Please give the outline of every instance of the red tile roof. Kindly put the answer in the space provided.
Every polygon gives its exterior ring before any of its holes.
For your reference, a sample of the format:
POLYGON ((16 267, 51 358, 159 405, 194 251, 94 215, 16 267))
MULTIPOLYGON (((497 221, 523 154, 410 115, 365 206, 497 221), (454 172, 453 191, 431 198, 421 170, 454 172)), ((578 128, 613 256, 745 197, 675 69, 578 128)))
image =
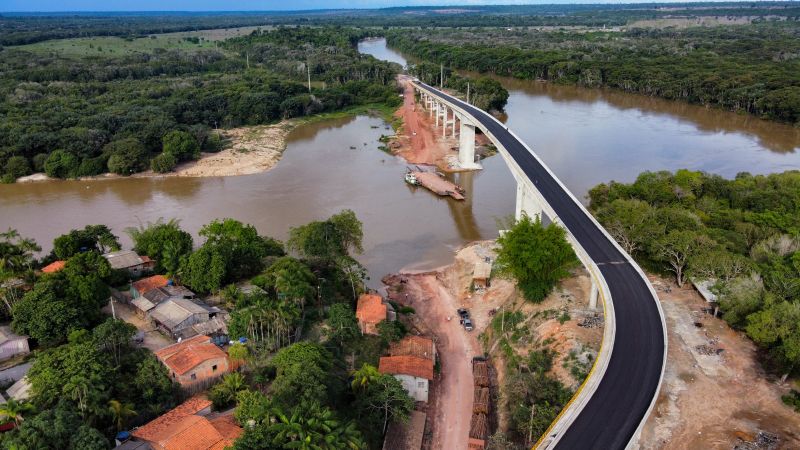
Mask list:
POLYGON ((196 396, 191 398, 172 410, 133 431, 132 435, 140 439, 155 442, 159 441, 172 434, 175 426, 189 416, 193 416, 200 411, 211 406, 212 402, 203 396, 196 396))
POLYGON ((212 359, 227 358, 227 354, 214 344, 210 342, 210 337, 202 335, 198 335, 161 349, 155 352, 156 357, 171 370, 177 374, 182 375, 203 362, 212 359))
POLYGON ((413 356, 391 356, 387 357, 381 357, 379 363, 379 372, 394 375, 406 375, 433 380, 433 374, 434 364, 432 360, 413 356))
POLYGON ((143 294, 152 289, 165 286, 168 284, 168 280, 165 276, 161 275, 155 275, 150 277, 144 278, 138 281, 134 282, 132 286, 139 294, 143 294))
POLYGON ((386 320, 387 314, 387 306, 382 301, 381 296, 374 294, 362 294, 358 300, 356 312, 356 316, 360 322, 376 324, 383 320, 386 320))
POLYGON ((410 335, 405 337, 399 341, 391 344, 388 352, 390 356, 414 356, 427 359, 434 360, 434 344, 432 340, 426 337, 410 335))
POLYGON ((45 273, 54 273, 58 272, 63 269, 66 263, 66 261, 60 260, 58 260, 42 268, 42 272, 45 273))

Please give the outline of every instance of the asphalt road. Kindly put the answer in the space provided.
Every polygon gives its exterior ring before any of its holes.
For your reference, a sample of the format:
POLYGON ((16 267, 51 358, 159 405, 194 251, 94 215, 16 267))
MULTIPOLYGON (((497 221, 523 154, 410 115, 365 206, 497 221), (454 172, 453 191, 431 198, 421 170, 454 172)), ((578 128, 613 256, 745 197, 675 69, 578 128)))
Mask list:
POLYGON ((624 449, 643 420, 652 401, 656 395, 661 376, 665 347, 663 326, 655 298, 649 288, 649 282, 645 279, 589 217, 587 212, 576 202, 517 138, 485 112, 422 83, 417 83, 432 94, 457 105, 469 113, 497 138, 554 210, 560 220, 598 266, 609 288, 616 316, 616 336, 608 367, 595 393, 555 447, 559 449, 624 449))

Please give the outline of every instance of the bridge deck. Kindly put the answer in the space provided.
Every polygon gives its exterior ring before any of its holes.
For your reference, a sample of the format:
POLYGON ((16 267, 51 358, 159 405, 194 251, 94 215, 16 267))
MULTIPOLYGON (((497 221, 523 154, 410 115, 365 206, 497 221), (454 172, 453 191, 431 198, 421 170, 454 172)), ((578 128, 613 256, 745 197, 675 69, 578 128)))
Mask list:
POLYGON ((417 81, 418 86, 435 96, 466 111, 485 130, 495 137, 531 181, 555 212, 559 219, 598 266, 608 287, 614 307, 616 323, 616 336, 609 363, 603 378, 591 398, 557 443, 556 449, 621 449, 627 446, 646 415, 656 395, 662 375, 665 352, 665 332, 657 301, 650 289, 649 282, 589 216, 588 212, 570 195, 523 143, 486 112, 417 81))

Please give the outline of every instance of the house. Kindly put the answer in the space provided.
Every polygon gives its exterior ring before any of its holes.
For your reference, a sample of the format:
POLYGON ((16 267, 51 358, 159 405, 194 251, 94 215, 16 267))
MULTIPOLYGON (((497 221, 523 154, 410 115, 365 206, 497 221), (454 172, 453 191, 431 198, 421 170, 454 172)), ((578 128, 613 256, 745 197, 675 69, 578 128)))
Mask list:
POLYGON ((19 380, 9 387, 6 391, 7 396, 14 399, 18 401, 26 400, 30 398, 30 389, 31 387, 28 381, 27 375, 19 380))
POLYGON ((55 273, 61 271, 65 267, 66 261, 62 260, 58 260, 49 264, 41 269, 42 272, 48 274, 55 273))
POLYGON ((233 445, 233 443, 243 432, 242 428, 236 423, 232 414, 222 414, 216 415, 211 413, 211 402, 203 396, 195 396, 167 413, 136 429, 131 433, 134 439, 125 444, 133 445, 137 442, 145 442, 154 450, 220 450, 233 445))
POLYGON ((378 335, 377 325, 380 322, 387 319, 387 306, 383 301, 380 295, 374 294, 362 294, 359 298, 357 304, 356 315, 362 334, 369 334, 378 335))
POLYGON ((14 333, 9 326, 0 326, 0 360, 3 360, 19 354, 26 354, 30 351, 28 343, 28 338, 25 336, 21 336, 14 333))
POLYGON ((379 361, 379 372, 392 375, 400 381, 411 397, 417 401, 428 402, 429 382, 433 380, 436 351, 432 340, 418 336, 409 336, 394 344, 390 347, 389 356, 381 357, 379 361))
POLYGON ((151 289, 131 301, 131 304, 135 307, 137 315, 143 318, 147 316, 152 309, 165 300, 172 298, 194 299, 195 295, 192 291, 185 287, 168 284, 167 285, 151 289))
POLYGON ((149 316, 156 326, 164 332, 174 338, 195 336, 196 332, 191 331, 193 325, 201 323, 207 322, 222 310, 216 309, 187 299, 174 297, 161 302, 157 305, 149 312, 149 316))
POLYGON ((483 261, 475 263, 473 270, 472 281, 472 286, 474 290, 478 291, 482 291, 488 288, 490 284, 490 278, 491 274, 492 266, 489 262, 483 261))
POLYGON ((167 286, 170 282, 164 275, 154 275, 139 280, 131 284, 131 296, 135 299, 143 295, 147 292, 155 288, 167 286))
POLYGON ((120 251, 112 252, 102 255, 109 263, 112 269, 119 270, 126 270, 133 276, 138 276, 142 273, 152 271, 155 266, 155 261, 153 261, 147 256, 140 256, 135 252, 131 250, 122 250, 120 251))
POLYGON ((226 353, 211 342, 209 336, 199 335, 166 347, 155 352, 156 357, 166 366, 171 377, 183 386, 187 387, 197 383, 213 379, 231 371, 231 365, 226 353))
POLYGON ((383 450, 421 450, 425 427, 426 413, 418 410, 411 410, 407 423, 398 422, 394 421, 389 425, 383 446, 383 450))

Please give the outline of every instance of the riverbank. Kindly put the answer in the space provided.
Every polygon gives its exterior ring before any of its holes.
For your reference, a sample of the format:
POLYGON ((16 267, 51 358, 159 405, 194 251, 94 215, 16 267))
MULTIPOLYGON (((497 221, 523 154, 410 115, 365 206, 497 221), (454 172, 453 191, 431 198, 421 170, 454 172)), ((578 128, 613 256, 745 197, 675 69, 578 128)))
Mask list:
MULTIPOLYGON (((126 176, 110 173, 94 176, 77 178, 81 181, 102 180, 121 178, 157 178, 180 177, 224 177, 257 174, 268 171, 277 164, 286 148, 288 135, 298 127, 322 121, 351 116, 365 115, 376 116, 391 123, 394 109, 383 104, 374 104, 355 107, 340 111, 299 118, 287 119, 275 124, 251 126, 220 130, 220 134, 227 146, 222 151, 214 153, 202 153, 200 159, 181 164, 172 172, 162 174, 149 170, 126 176)), ((53 181, 58 179, 49 177, 43 173, 36 173, 31 175, 17 179, 18 183, 53 181)))

